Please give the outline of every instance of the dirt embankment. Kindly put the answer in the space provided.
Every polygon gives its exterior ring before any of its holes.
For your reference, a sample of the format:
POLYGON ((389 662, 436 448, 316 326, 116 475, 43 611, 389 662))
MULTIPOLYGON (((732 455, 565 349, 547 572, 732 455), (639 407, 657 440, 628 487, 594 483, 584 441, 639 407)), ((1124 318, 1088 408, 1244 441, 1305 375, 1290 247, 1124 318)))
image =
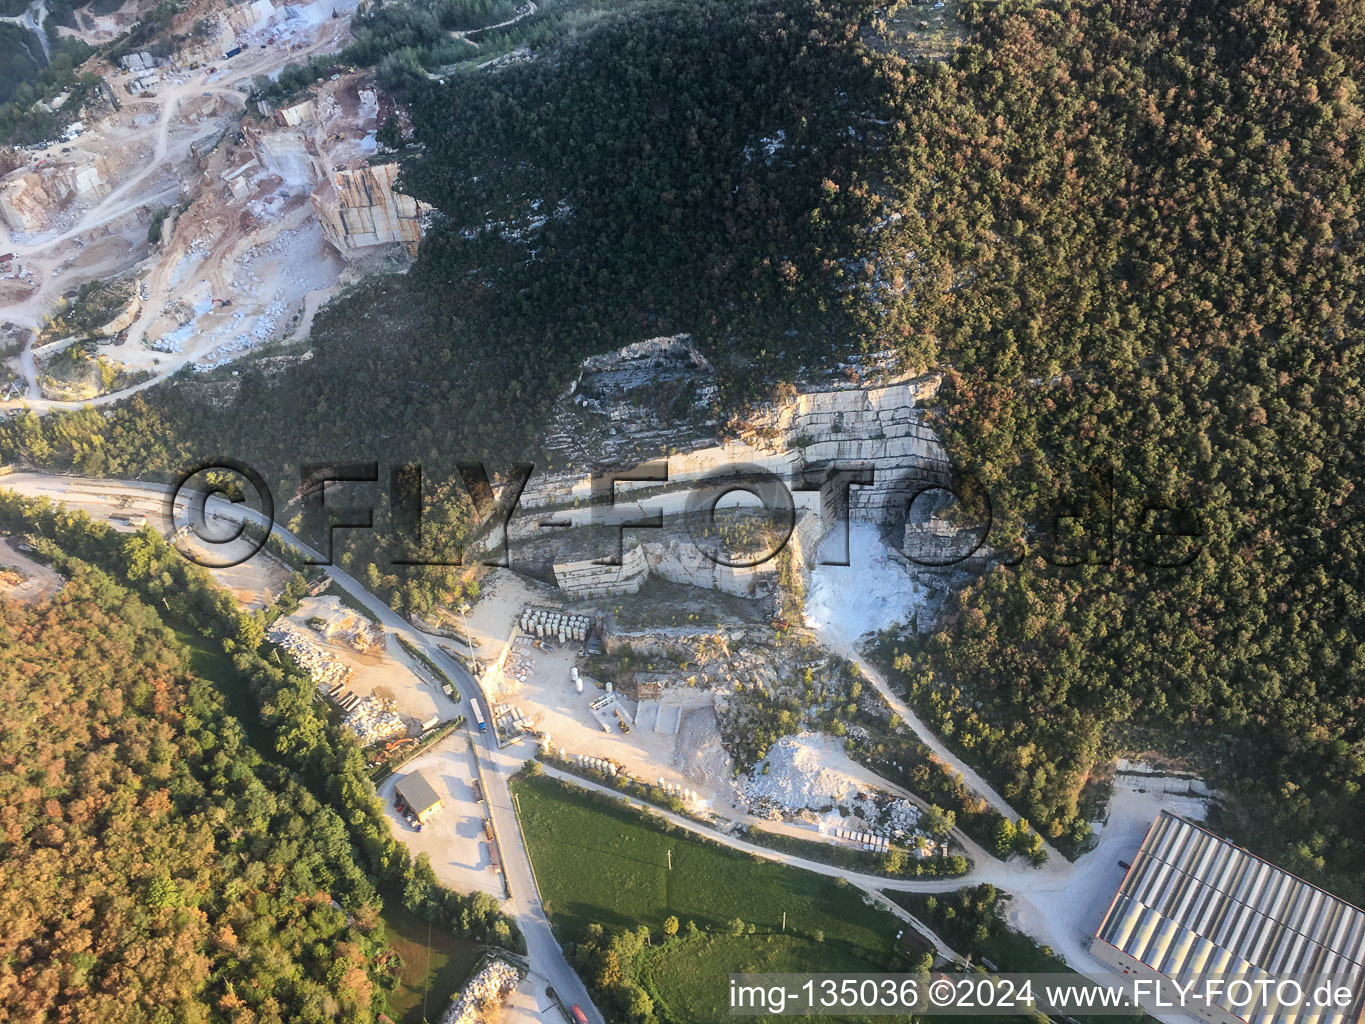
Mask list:
POLYGON ((0 599, 11 600, 28 604, 37 603, 54 595, 62 584, 63 580, 56 572, 26 556, 19 551, 11 539, 0 538, 0 599))

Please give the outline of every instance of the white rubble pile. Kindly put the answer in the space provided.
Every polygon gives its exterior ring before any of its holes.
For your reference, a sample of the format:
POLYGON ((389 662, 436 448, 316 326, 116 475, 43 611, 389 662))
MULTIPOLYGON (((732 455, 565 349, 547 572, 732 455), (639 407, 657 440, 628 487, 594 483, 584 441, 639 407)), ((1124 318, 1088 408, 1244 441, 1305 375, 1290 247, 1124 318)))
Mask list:
POLYGON ((924 834, 919 827, 922 812, 914 802, 876 786, 875 779, 860 778, 837 766, 850 763, 839 741, 820 734, 806 733, 782 738, 770 748, 768 754, 740 784, 741 795, 754 813, 776 819, 795 819, 816 824, 822 832, 874 849, 885 850, 889 839, 911 841, 924 834))
POLYGON ((441 1024, 482 1024, 486 1019, 486 1012, 495 1009, 519 983, 521 979, 520 971, 505 961, 494 959, 489 962, 470 982, 441 1018, 441 1024))
POLYGON ((889 828, 894 835, 904 835, 915 831, 919 821, 921 812, 917 806, 908 801, 897 797, 882 809, 882 823, 884 827, 889 828))
POLYGON ((275 331, 280 321, 287 309, 287 303, 278 300, 269 304, 263 312, 257 317, 252 329, 252 334, 258 339, 263 340, 269 338, 275 331))
POLYGON ((188 273, 209 257, 209 252, 206 242, 200 238, 195 238, 190 244, 186 252, 177 262, 170 276, 169 284, 172 289, 178 288, 183 282, 188 273))
MULTIPOLYGON (((926 591, 912 576, 908 569, 889 554, 874 523, 854 520, 849 523, 848 543, 850 564, 846 566, 817 564, 812 571, 805 608, 806 624, 851 647, 862 636, 908 622, 925 601, 926 591)), ((841 552, 835 549, 843 540, 836 529, 821 542, 819 561, 828 561, 841 552)))
POLYGON ((244 335, 240 335, 233 341, 224 343, 216 347, 202 357, 204 361, 194 364, 193 369, 197 372, 206 373, 232 361, 231 356, 236 353, 253 348, 254 340, 244 335))
POLYGON ((279 622, 268 631, 266 638, 285 649, 299 666, 309 673, 311 680, 320 687, 329 687, 347 682, 351 674, 351 669, 330 653, 317 647, 308 637, 287 622, 279 622))
POLYGON ((354 732, 362 746, 392 738, 406 732, 406 725, 396 711, 392 701, 371 695, 360 700, 342 722, 354 732))
POLYGON ((771 804, 788 811, 824 810, 833 805, 851 805, 857 800, 862 784, 851 776, 825 766, 835 742, 826 737, 807 733, 782 738, 770 747, 764 760, 757 765, 742 786, 745 798, 753 805, 771 804))

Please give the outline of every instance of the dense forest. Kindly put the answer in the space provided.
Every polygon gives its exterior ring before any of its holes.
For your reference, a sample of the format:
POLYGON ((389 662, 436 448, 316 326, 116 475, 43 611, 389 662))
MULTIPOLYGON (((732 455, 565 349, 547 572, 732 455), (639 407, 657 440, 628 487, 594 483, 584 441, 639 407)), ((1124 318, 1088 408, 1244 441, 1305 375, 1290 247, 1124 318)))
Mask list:
MULTIPOLYGON (((216 401, 218 382, 177 380, 111 412, 17 419, 0 429, 0 456, 97 474, 168 473, 200 456, 228 450, 296 486, 299 462, 318 457, 421 459, 439 488, 457 457, 534 457, 530 440, 584 353, 684 330, 716 361, 726 403, 738 403, 851 350, 894 350, 908 367, 945 372, 934 420, 960 467, 985 482, 995 505, 991 545, 1005 563, 968 586, 936 636, 888 640, 884 656, 918 706, 966 755, 990 767, 1022 814, 1062 845, 1084 842, 1086 785, 1112 753, 1151 748, 1189 757, 1229 794, 1227 829, 1292 868, 1356 896, 1365 873, 1365 735, 1362 731, 1362 415, 1360 253, 1362 14, 1359 0, 1205 0, 967 5, 969 40, 949 62, 915 63, 864 41, 874 29, 869 5, 792 0, 624 5, 554 42, 534 60, 432 80, 392 60, 386 78, 406 103, 414 128, 403 186, 443 211, 409 275, 365 284, 318 317, 312 359, 288 370, 242 367, 233 401, 216 401)), ((372 580, 404 607, 421 609, 460 591, 454 570, 410 570, 372 580)), ((440 503, 449 535, 466 536, 470 518, 453 484, 440 503)))
POLYGON ((378 986, 392 969, 374 893, 356 869, 342 819, 290 776, 257 755, 211 685, 189 674, 179 642, 146 604, 94 567, 72 560, 63 565, 69 580, 52 604, 30 608, 0 601, 0 697, 7 711, 0 747, 4 834, 0 844, 4 955, 0 960, 0 1015, 13 1019, 371 1021, 383 1004, 378 986))
POLYGON ((887 136, 895 212, 868 259, 880 281, 903 269, 901 290, 865 289, 880 332, 950 375, 936 419, 957 461, 985 482, 995 504, 993 543, 1008 562, 967 588, 948 627, 923 644, 903 644, 897 665, 915 700, 968 755, 996 768, 1007 795, 1054 838, 1080 838, 1086 829, 1077 805, 1092 769, 1119 749, 1187 754, 1233 795, 1225 827, 1287 865, 1359 898, 1365 873, 1365 676, 1361 480, 1365 475, 1361 320, 1362 6, 1252 2, 995 8, 978 19, 978 42, 949 70, 886 74, 890 100, 908 117, 887 136))
POLYGON ((97 89, 100 78, 92 73, 80 74, 77 69, 94 50, 78 39, 63 36, 54 43, 51 64, 41 65, 28 56, 28 47, 42 54, 30 35, 27 42, 23 30, 12 24, 0 24, 0 142, 13 146, 24 145, 54 138, 77 116, 82 101, 97 89), (73 94, 59 110, 43 109, 35 105, 40 101, 50 100, 66 90, 73 94))
MULTIPOLYGON (((186 962, 144 972, 145 990, 183 1003, 183 1019, 265 1020, 374 1019, 401 966, 389 949, 381 916, 387 898, 459 936, 524 951, 522 935, 487 894, 460 895, 440 887, 425 855, 414 860, 393 837, 354 739, 320 711, 311 681, 264 642, 265 626, 307 589, 301 576, 291 581, 280 603, 267 612, 242 613, 205 571, 188 562, 150 529, 124 536, 79 514, 0 492, 0 524, 25 535, 38 556, 51 562, 69 580, 51 607, 26 611, 5 603, 14 631, 0 631, 5 692, 17 716, 0 742, 19 811, 7 819, 6 864, 34 859, 34 901, 9 934, 35 938, 11 954, 13 970, 0 998, 17 1000, 29 986, 56 1004, 101 999, 114 1020, 154 1019, 135 1005, 144 990, 136 985, 112 1002, 107 990, 128 974, 117 958, 136 955, 140 945, 117 935, 125 927, 175 945, 186 962), (128 899, 144 900, 140 886, 156 887, 176 914, 126 908, 115 879, 91 877, 84 923, 112 930, 102 947, 82 931, 66 929, 49 943, 37 921, 60 922, 76 900, 54 894, 65 878, 48 858, 66 848, 127 874, 128 899), (242 722, 225 708, 221 692, 188 671, 184 646, 157 614, 162 610, 178 629, 220 645, 232 655, 227 683, 246 701, 251 720, 271 741, 261 751, 245 742, 242 722), (214 908, 244 945, 218 943, 214 908), (266 956, 265 938, 274 935, 279 948, 266 956), (54 749, 35 760, 32 751, 46 743, 54 749), (108 951, 108 962, 93 957, 92 945, 108 951), (75 958, 71 965, 54 954, 58 946, 75 958), (173 850, 183 855, 147 856, 144 851, 173 850)), ((0 885, 28 876, 0 873, 0 885)))

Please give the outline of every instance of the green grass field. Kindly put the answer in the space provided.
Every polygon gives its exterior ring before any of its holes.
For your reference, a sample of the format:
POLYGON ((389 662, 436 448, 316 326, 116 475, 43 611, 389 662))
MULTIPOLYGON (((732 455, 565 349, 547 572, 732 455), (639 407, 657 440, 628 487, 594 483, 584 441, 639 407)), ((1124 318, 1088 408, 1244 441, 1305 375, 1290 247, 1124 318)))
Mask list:
POLYGON ((388 998, 390 1016, 401 1024, 422 1024, 424 1001, 427 1019, 437 1019, 455 993, 467 979, 482 954, 480 945, 470 940, 457 938, 438 926, 432 926, 405 909, 397 892, 385 892, 384 897, 385 908, 382 914, 390 944, 402 958, 404 965, 397 988, 388 998))
POLYGON ((646 925, 660 938, 664 919, 674 914, 685 928, 689 920, 709 934, 677 940, 646 952, 639 977, 662 1010, 659 1019, 693 1023, 727 1020, 727 978, 730 972, 875 971, 905 968, 893 946, 901 923, 894 917, 865 903, 860 892, 823 876, 776 864, 714 845, 679 830, 665 832, 627 808, 604 804, 544 776, 514 783, 529 848, 554 929, 561 942, 576 942, 590 922, 609 927, 646 925), (756 928, 753 935, 731 936, 725 928, 736 916, 756 928))

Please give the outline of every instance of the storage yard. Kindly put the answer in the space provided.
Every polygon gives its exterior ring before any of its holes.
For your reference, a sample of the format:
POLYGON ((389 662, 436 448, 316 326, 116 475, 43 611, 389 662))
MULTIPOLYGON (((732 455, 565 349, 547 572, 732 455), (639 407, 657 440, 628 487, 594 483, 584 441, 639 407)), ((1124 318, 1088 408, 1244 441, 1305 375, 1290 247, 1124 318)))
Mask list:
POLYGON ((437 879, 461 892, 479 888, 501 899, 504 893, 501 875, 495 870, 496 850, 485 827, 486 805, 480 800, 474 754, 465 733, 457 731, 404 765, 399 772, 384 781, 379 788, 379 794, 395 835, 416 854, 427 852, 437 879), (419 773, 430 784, 442 802, 442 809, 417 831, 395 807, 395 794, 403 779, 419 773))
POLYGON ((294 613, 275 622, 267 637, 284 648, 311 677, 321 694, 335 705, 344 723, 365 746, 403 736, 419 737, 425 727, 452 716, 451 706, 436 684, 427 682, 397 645, 385 645, 383 633, 364 616, 347 608, 335 597, 306 597, 294 613))
MULTIPOLYGON (((579 644, 588 645, 594 639, 584 630, 585 616, 570 616, 562 623, 554 619, 536 620, 546 629, 554 627, 552 642, 519 632, 523 614, 516 615, 516 633, 508 643, 502 666, 487 670, 482 683, 494 705, 518 709, 528 730, 548 741, 555 753, 569 759, 581 756, 613 762, 635 777, 699 793, 698 806, 725 815, 737 810, 729 760, 723 750, 711 691, 684 686, 667 689, 641 702, 588 675, 579 644), (564 624, 567 643, 559 645, 559 625, 564 624), (583 640, 568 639, 576 631, 583 640)), ((536 609, 522 610, 534 616, 536 609)))

